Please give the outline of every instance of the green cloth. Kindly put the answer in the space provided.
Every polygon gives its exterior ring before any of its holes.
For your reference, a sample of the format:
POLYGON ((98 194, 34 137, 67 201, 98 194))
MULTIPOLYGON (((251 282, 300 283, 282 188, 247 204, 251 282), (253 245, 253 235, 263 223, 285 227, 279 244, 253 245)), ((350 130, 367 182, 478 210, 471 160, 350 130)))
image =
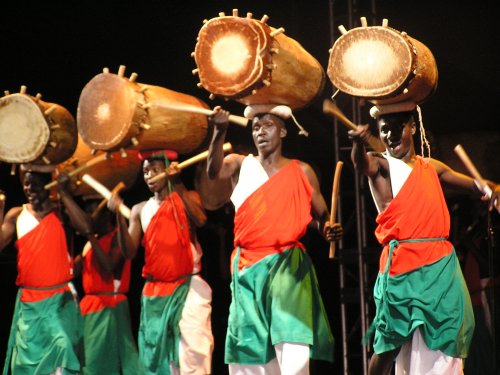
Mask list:
POLYGON ((25 375, 48 374, 53 372, 60 366, 63 370, 63 374, 75 374, 80 372, 80 361, 82 350, 82 321, 78 305, 70 292, 57 293, 53 296, 37 302, 20 302, 20 289, 18 295, 11 330, 8 352, 3 372, 4 375, 8 374, 10 356, 12 357, 10 365, 11 373, 15 375, 25 375))
POLYGON ((450 356, 465 358, 474 329, 474 318, 467 287, 464 280, 457 257, 454 252, 436 262, 406 273, 394 276, 389 276, 387 267, 385 273, 379 273, 374 289, 374 295, 377 311, 373 325, 375 329, 374 350, 377 354, 392 350, 399 347, 410 340, 416 328, 420 327, 420 331, 427 346, 432 350, 439 350, 450 356))
POLYGON ((308 255, 299 248, 291 248, 279 254, 268 255, 257 263, 238 272, 237 268, 239 253, 235 256, 231 287, 232 296, 226 340, 225 363, 265 364, 275 357, 274 345, 283 342, 301 343, 310 345, 311 351, 310 358, 333 361, 334 341, 320 294, 314 267, 308 255))
POLYGON ((105 308, 99 311, 83 315, 84 327, 83 333, 85 353, 85 365, 81 374, 88 375, 100 375, 104 374, 109 375, 139 375, 145 373, 139 360, 137 347, 132 333, 131 326, 128 301, 126 299, 114 307, 105 308))
POLYGON ((170 363, 172 362, 179 368, 179 349, 180 331, 179 324, 189 288, 191 277, 188 277, 187 281, 176 288, 172 295, 157 297, 147 297, 143 295, 141 298, 141 317, 138 337, 139 355, 140 359, 144 366, 146 374, 153 374, 170 375, 170 363))

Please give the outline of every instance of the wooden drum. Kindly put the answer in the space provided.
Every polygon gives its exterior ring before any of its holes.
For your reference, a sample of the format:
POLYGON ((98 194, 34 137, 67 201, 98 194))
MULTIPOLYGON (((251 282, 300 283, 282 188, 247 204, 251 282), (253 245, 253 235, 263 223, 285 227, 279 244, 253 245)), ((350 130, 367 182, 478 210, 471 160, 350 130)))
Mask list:
MULTIPOLYGON (((58 172, 64 171, 72 176, 69 188, 73 195, 77 196, 81 196, 85 198, 97 196, 96 191, 88 185, 82 181, 82 177, 85 173, 90 175, 109 189, 112 190, 118 183, 123 182, 126 188, 130 188, 134 183, 138 176, 141 170, 141 162, 138 158, 138 150, 129 150, 112 152, 108 152, 105 159, 82 170, 78 173, 71 173, 75 170, 85 164, 91 164, 93 159, 104 155, 105 151, 92 152, 89 146, 88 147, 79 136, 78 144, 74 153, 68 160, 55 166, 58 172)), ((55 172, 53 177, 54 181, 57 177, 57 172, 55 172)))
POLYGON ((197 67, 193 72, 199 74, 200 85, 212 94, 237 101, 244 104, 283 104, 295 109, 304 107, 317 97, 324 88, 325 75, 321 64, 313 57, 296 41, 283 34, 284 28, 274 29, 266 24, 267 15, 261 21, 251 18, 251 13, 245 18, 238 17, 236 9, 232 16, 221 16, 207 21, 199 31, 197 43, 193 54, 197 67))
POLYGON ((96 76, 84 87, 79 99, 77 115, 78 130, 84 142, 92 149, 114 151, 124 148, 132 148, 141 150, 154 149, 170 149, 182 154, 193 151, 202 144, 206 137, 208 130, 208 120, 206 115, 169 109, 174 105, 186 105, 206 109, 210 108, 203 102, 192 96, 156 86, 142 84, 135 82, 136 75, 132 74, 130 78, 123 77, 123 65, 117 75, 110 73, 105 69, 103 73, 96 76))
POLYGON ((371 27, 363 26, 348 31, 338 38, 330 52, 327 74, 333 85, 341 91, 356 97, 365 98, 375 104, 383 105, 405 101, 411 101, 417 104, 424 102, 437 89, 438 72, 435 60, 430 50, 420 42, 403 33, 386 26, 375 26, 371 27))
POLYGON ((16 164, 30 163, 35 164, 57 164, 69 158, 75 150, 78 136, 77 127, 73 116, 63 107, 57 104, 42 101, 39 96, 33 97, 25 93, 24 85, 20 93, 10 94, 0 98, 0 161, 16 164))

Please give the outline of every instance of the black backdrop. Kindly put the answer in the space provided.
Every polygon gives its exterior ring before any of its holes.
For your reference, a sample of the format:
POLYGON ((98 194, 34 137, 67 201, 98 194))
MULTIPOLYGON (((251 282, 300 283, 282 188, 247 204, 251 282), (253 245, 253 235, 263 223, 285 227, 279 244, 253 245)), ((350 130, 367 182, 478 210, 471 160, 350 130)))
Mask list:
MULTIPOLYGON (((202 20, 218 16, 219 10, 230 14, 233 8, 238 8, 241 15, 251 11, 258 20, 265 14, 270 16, 269 24, 274 27, 285 27, 287 35, 297 40, 326 68, 331 45, 329 7, 332 6, 335 37, 339 37, 336 26, 342 24, 348 28, 347 2, 291 0, 217 1, 172 0, 168 1, 48 1, 2 4, 0 11, 0 89, 16 93, 21 85, 27 85, 29 94, 43 93, 43 100, 61 104, 75 116, 80 92, 87 82, 105 67, 116 73, 120 64, 127 67, 126 75, 137 71, 139 82, 163 87, 196 96, 212 105, 220 104, 239 115, 244 107, 236 102, 210 102, 207 92, 196 87, 197 79, 190 71, 196 66, 191 56, 202 20)), ((377 24, 388 17, 390 26, 405 31, 428 46, 434 54, 439 68, 438 91, 423 107, 424 123, 435 139, 437 155, 458 169, 463 169, 451 150, 456 143, 462 143, 477 163, 485 177, 498 180, 500 176, 498 163, 494 161, 499 149, 499 116, 497 100, 500 89, 500 29, 494 17, 493 1, 453 2, 384 0, 376 3, 377 24)), ((216 345, 214 356, 214 374, 226 373, 222 360, 224 333, 228 304, 227 258, 231 247, 231 206, 209 213, 209 223, 199 234, 205 248, 204 275, 214 288, 214 305, 213 320, 216 345)), ((333 89, 328 81, 324 91, 319 99, 296 114, 298 121, 312 133, 308 139, 298 137, 293 128, 287 141, 286 152, 311 164, 317 171, 324 196, 329 200, 334 163, 332 123, 321 111, 321 99, 329 96, 333 89)), ((311 250, 337 342, 335 365, 315 364, 313 371, 319 374, 340 372, 341 354, 337 267, 333 261, 327 261, 327 246, 314 232, 306 236, 305 241, 311 250)), ((0 287, 3 293, 1 297, 0 359, 3 359, 15 294, 15 252, 11 245, 0 256, 0 287)), ((18 176, 10 176, 10 165, 0 164, 0 187, 8 193, 7 209, 24 202, 18 176)), ((141 256, 134 262, 134 275, 130 295, 133 323, 137 326, 139 305, 141 256)), ((140 178, 124 196, 127 204, 131 205, 148 197, 140 178)), ((249 131, 235 127, 230 130, 229 140, 236 144, 250 145, 249 131)), ((369 2, 353 2, 355 26, 359 26, 359 16, 366 16, 370 23, 369 2)), ((189 168, 183 175, 186 184, 191 187, 195 168, 189 168)), ((346 143, 345 133, 341 127, 340 142, 346 143)), ((355 235, 345 241, 355 242, 355 235)))

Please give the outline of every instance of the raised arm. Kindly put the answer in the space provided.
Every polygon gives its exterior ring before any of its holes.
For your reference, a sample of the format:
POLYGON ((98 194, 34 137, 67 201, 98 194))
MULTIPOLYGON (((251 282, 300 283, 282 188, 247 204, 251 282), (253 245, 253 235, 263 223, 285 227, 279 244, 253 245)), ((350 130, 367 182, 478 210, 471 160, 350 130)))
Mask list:
MULTIPOLYGON (((435 169, 441 182, 448 186, 457 188, 474 193, 482 194, 474 181, 474 179, 468 176, 454 170, 444 163, 435 159, 430 159, 430 162, 435 169)), ((489 206, 490 211, 494 208, 500 213, 500 186, 492 181, 486 180, 485 181, 492 190, 492 195, 490 199, 489 206)))
POLYGON ((66 173, 61 173, 58 177, 58 189, 59 195, 69 217, 71 223, 74 229, 80 234, 87 237, 93 234, 92 222, 90 216, 85 213, 75 201, 72 196, 69 192, 67 187, 69 183, 69 178, 66 173))
POLYGON ((209 151, 207 161, 207 174, 210 179, 223 178, 231 178, 239 169, 243 156, 236 154, 230 154, 224 157, 223 145, 225 140, 228 126, 228 119, 229 113, 219 107, 214 108, 215 113, 209 118, 214 127, 214 133, 209 147, 209 151))
POLYGON ((358 125, 357 130, 352 130, 348 131, 348 134, 353 143, 351 154, 351 159, 356 169, 365 175, 372 178, 379 173, 380 167, 380 163, 379 165, 380 158, 376 157, 371 153, 367 152, 365 144, 368 142, 368 138, 370 134, 368 125, 358 125))
POLYGON ((0 252, 13 240, 16 228, 16 221, 22 209, 21 207, 16 207, 9 210, 5 216, 4 214, 6 198, 4 193, 0 190, 0 221, 1 225, 0 232, 0 252))
POLYGON ((178 193, 182 200, 186 210, 186 212, 191 222, 197 227, 202 227, 207 222, 207 217, 204 208, 203 208, 201 199, 199 195, 196 191, 189 191, 183 183, 180 177, 180 171, 177 167, 178 162, 172 162, 166 171, 170 182, 171 182, 173 189, 178 193))

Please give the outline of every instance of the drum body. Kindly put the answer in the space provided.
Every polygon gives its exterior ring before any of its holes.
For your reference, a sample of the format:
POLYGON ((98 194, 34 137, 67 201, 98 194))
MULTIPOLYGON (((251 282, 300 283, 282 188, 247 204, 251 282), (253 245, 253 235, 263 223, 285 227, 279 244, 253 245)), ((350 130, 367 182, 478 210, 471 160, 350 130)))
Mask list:
MULTIPOLYGON (((127 150, 122 152, 109 152, 104 161, 94 164, 71 176, 69 188, 73 195, 85 198, 95 197, 99 194, 92 188, 82 181, 82 177, 85 173, 90 175, 100 182, 111 191, 119 182, 123 182, 127 188, 130 188, 136 180, 141 170, 141 162, 138 157, 138 150, 127 150)), ((68 160, 56 166, 57 171, 69 173, 93 159, 106 152, 104 151, 98 151, 93 153, 89 146, 79 137, 78 144, 74 153, 68 160)), ((56 172, 53 177, 54 181, 57 177, 56 172)))
POLYGON ((194 55, 201 86, 213 94, 245 104, 283 104, 295 109, 304 107, 317 97, 324 89, 325 74, 321 64, 296 41, 279 32, 265 23, 251 18, 243 18, 232 16, 224 16, 211 19, 200 29, 194 55))
POLYGON ((153 149, 170 149, 182 154, 191 152, 201 145, 205 139, 208 131, 208 120, 205 115, 172 110, 164 107, 174 104, 181 104, 208 109, 207 105, 195 97, 157 86, 141 84, 111 73, 103 73, 94 77, 83 89, 79 99, 77 114, 78 131, 84 141, 91 149, 113 151, 123 148, 130 148, 142 150, 153 149))
POLYGON ((381 105, 410 101, 418 104, 422 103, 430 97, 437 88, 438 72, 435 60, 431 52, 425 45, 403 33, 386 26, 375 26, 354 28, 338 38, 331 49, 327 71, 328 76, 334 86, 343 92, 353 96, 367 99, 374 104, 381 105))
POLYGON ((0 98, 0 161, 17 164, 27 163, 36 164, 57 164, 69 158, 75 150, 77 144, 78 134, 74 117, 63 107, 57 104, 46 102, 23 93, 10 94, 0 98))

